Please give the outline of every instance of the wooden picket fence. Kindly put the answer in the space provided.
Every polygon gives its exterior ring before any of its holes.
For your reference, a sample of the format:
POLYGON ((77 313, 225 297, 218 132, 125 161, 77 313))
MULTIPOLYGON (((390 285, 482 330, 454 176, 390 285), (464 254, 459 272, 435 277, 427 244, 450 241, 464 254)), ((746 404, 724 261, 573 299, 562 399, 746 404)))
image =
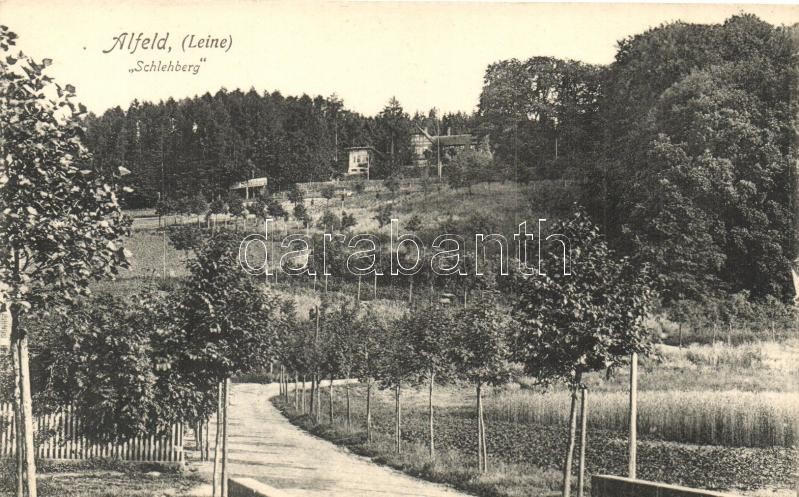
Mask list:
MULTIPOLYGON (((86 429, 87 423, 75 416, 72 408, 68 407, 56 413, 37 417, 34 426, 36 446, 36 457, 42 459, 69 460, 79 460, 97 458, 105 458, 136 462, 151 462, 181 464, 184 459, 183 449, 184 427, 179 423, 172 425, 168 435, 158 437, 152 436, 132 439, 120 444, 102 444, 92 443, 78 435, 86 429)), ((16 452, 16 430, 13 403, 0 403, 0 459, 13 457, 16 452)))

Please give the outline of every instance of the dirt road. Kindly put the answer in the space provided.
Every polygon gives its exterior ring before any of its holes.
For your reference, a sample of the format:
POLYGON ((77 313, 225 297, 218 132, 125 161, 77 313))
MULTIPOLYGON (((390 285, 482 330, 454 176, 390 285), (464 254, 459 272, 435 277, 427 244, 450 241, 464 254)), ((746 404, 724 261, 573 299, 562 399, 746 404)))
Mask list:
POLYGON ((362 457, 349 453, 329 442, 312 436, 290 424, 267 399, 277 393, 277 385, 238 384, 233 386, 230 411, 229 459, 231 476, 250 477, 282 490, 290 495, 315 497, 398 496, 431 497, 454 497, 467 495, 444 486, 423 481, 375 464, 362 457))

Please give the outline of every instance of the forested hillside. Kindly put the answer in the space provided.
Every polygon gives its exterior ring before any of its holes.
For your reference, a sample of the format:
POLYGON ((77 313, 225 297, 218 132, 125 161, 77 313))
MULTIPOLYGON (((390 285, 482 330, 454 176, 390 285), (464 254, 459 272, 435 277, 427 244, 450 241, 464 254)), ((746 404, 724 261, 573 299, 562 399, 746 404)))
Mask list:
POLYGON ((267 175, 273 192, 296 182, 328 180, 346 171, 346 147, 371 144, 381 153, 371 175, 374 179, 403 173, 411 160, 410 136, 420 126, 442 134, 471 132, 491 145, 493 156, 482 179, 526 181, 548 178, 570 178, 582 184, 581 201, 618 249, 654 266, 668 302, 708 296, 708 287, 725 294, 746 291, 758 298, 770 295, 786 301, 791 290, 787 271, 792 233, 790 193, 796 102, 791 93, 797 70, 790 28, 773 26, 744 13, 715 26, 673 22, 620 41, 614 63, 604 67, 548 57, 498 61, 488 66, 476 113, 439 116, 434 111, 410 116, 394 97, 374 118, 351 111, 335 95, 327 98, 224 90, 187 100, 152 103, 133 102, 127 111, 117 108, 88 118, 88 145, 94 153, 95 167, 128 167, 135 192, 125 199, 128 206, 153 206, 161 192, 170 200, 200 193, 209 200, 222 194, 236 180, 267 175))
POLYGON ((347 109, 338 97, 284 96, 278 92, 232 91, 221 89, 215 93, 178 101, 171 99, 159 103, 133 101, 127 110, 116 107, 99 116, 90 115, 87 119, 87 145, 94 154, 95 167, 114 170, 121 165, 132 171, 129 181, 135 191, 124 199, 126 206, 132 208, 154 206, 160 194, 174 200, 201 193, 209 200, 225 193, 234 182, 253 177, 268 176, 271 191, 283 189, 296 182, 326 181, 347 171, 347 147, 370 145, 382 152, 373 171, 373 177, 385 177, 410 161, 410 134, 416 129, 414 123, 424 127, 444 126, 455 132, 465 132, 470 117, 459 113, 434 118, 417 114, 411 117, 393 97, 376 117, 367 117, 347 109))

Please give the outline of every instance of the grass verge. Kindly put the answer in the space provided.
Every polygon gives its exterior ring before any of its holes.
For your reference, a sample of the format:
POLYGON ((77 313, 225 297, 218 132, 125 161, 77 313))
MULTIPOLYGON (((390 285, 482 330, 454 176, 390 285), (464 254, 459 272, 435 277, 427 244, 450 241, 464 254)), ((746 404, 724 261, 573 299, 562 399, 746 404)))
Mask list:
MULTIPOLYGON (((44 497, 178 497, 193 495, 192 491, 205 481, 198 475, 191 474, 176 468, 147 463, 128 463, 120 461, 99 459, 86 461, 64 462, 40 461, 37 475, 38 495, 44 497)), ((0 496, 12 496, 15 492, 15 462, 9 459, 0 461, 0 496)))
POLYGON ((371 458, 374 462, 392 467, 413 476, 434 482, 448 484, 462 491, 486 497, 529 497, 550 494, 559 489, 561 476, 559 472, 522 463, 490 462, 490 472, 481 475, 476 468, 476 456, 456 448, 444 448, 437 450, 435 460, 430 460, 428 447, 419 440, 404 440, 402 453, 396 453, 394 449, 393 436, 385 430, 376 426, 372 443, 367 443, 363 425, 349 431, 341 420, 336 420, 332 426, 324 423, 316 424, 309 416, 294 409, 292 404, 275 397, 271 400, 292 423, 315 435, 347 448, 357 454, 371 458))

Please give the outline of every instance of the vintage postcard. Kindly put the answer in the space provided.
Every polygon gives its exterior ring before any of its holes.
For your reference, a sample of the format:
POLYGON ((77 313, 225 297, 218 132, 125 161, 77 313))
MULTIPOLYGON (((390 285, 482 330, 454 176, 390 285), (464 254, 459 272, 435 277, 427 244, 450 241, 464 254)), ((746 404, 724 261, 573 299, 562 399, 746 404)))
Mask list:
POLYGON ((790 4, 560 3, 470 1, 0 0, 0 495, 20 497, 361 497, 537 497, 710 496, 789 497, 799 492, 799 58, 799 7, 790 4))

